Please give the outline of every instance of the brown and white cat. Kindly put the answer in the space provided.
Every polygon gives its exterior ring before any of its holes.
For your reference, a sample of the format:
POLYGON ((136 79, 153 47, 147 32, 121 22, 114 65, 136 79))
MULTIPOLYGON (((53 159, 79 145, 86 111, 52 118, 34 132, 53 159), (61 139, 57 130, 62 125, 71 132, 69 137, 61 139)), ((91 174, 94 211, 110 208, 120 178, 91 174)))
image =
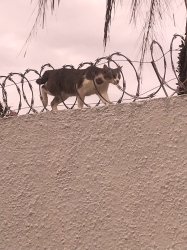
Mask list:
POLYGON ((45 71, 41 78, 37 79, 36 82, 37 84, 42 85, 41 90, 43 106, 46 108, 48 104, 48 94, 54 96, 54 98, 51 103, 52 110, 56 112, 58 104, 64 101, 71 96, 77 96, 78 106, 80 108, 82 108, 84 104, 84 100, 85 96, 96 94, 105 105, 111 103, 109 99, 107 91, 108 91, 109 83, 111 83, 115 85, 119 84, 121 68, 112 69, 104 65, 102 69, 95 66, 90 66, 85 69, 72 69, 64 68, 53 70, 49 70, 45 71))

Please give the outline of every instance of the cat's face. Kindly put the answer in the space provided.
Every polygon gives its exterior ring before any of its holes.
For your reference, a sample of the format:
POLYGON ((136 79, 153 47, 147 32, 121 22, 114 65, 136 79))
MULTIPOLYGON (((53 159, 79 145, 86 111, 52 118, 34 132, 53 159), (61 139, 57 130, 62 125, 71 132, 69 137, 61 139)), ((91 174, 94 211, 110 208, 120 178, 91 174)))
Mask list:
POLYGON ((105 65, 103 67, 103 75, 104 79, 111 83, 115 85, 119 84, 120 79, 121 77, 121 67, 116 68, 114 69, 110 68, 105 65))

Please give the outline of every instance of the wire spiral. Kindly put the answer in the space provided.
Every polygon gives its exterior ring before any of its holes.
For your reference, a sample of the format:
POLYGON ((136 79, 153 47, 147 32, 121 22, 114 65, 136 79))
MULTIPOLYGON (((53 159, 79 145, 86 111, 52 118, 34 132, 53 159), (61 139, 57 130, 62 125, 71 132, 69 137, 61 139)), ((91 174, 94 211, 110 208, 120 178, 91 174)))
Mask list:
MULTIPOLYGON (((181 35, 174 34, 170 44, 170 48, 165 54, 162 45, 156 41, 152 41, 150 48, 151 61, 144 62, 145 66, 147 64, 151 65, 159 83, 157 87, 143 93, 141 93, 142 80, 138 71, 135 65, 139 61, 133 61, 126 56, 119 52, 115 52, 109 56, 99 58, 94 61, 96 62, 83 62, 78 65, 77 69, 81 69, 90 66, 100 66, 106 63, 111 69, 113 64, 116 67, 122 66, 122 63, 128 63, 133 73, 137 83, 134 94, 127 90, 128 85, 125 76, 126 74, 123 73, 124 68, 120 70, 121 72, 122 79, 120 87, 118 86, 120 90, 120 97, 114 102, 120 103, 126 100, 132 101, 143 100, 155 97, 158 93, 162 91, 165 97, 171 96, 177 93, 177 85, 183 88, 183 83, 179 79, 177 72, 177 67, 175 67, 173 51, 179 51, 179 49, 174 49, 174 43, 176 39, 180 39, 183 43, 184 39, 181 35), (166 81, 166 74, 168 69, 174 73, 174 77, 168 81, 166 81), (161 57, 157 59, 155 57, 156 50, 161 52, 161 57), (170 54, 170 61, 171 67, 169 67, 166 58, 167 54, 170 54), (175 81, 176 88, 169 85, 170 81, 175 81), (159 69, 161 61, 163 64, 162 70, 159 69), (125 96, 129 99, 124 99, 125 96)), ((36 113, 45 111, 44 105, 36 105, 36 100, 39 96, 42 101, 40 86, 38 91, 32 87, 37 85, 31 83, 41 76, 47 68, 54 69, 51 64, 45 64, 39 70, 33 69, 28 69, 23 73, 10 73, 5 76, 0 76, 0 117, 5 117, 14 115, 36 113), (16 98, 16 106, 10 107, 11 100, 16 98), (9 92, 10 88, 15 89, 10 96, 9 92), (31 74, 34 79, 29 78, 31 74)), ((64 107, 68 109, 73 109, 76 104, 76 99, 70 106, 63 102, 64 107)), ((72 65, 63 65, 62 68, 69 68, 71 69, 76 68, 72 65)), ((94 83, 97 94, 102 96, 97 87, 95 81, 94 83)), ((91 103, 83 102, 89 108, 91 103)), ((100 105, 100 101, 93 104, 96 106, 100 105)))

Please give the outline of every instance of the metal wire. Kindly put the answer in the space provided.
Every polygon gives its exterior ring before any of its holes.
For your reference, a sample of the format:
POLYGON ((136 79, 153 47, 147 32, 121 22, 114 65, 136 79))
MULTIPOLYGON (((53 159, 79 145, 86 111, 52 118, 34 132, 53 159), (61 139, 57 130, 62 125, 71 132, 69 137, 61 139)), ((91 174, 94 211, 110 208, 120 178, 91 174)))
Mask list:
MULTIPOLYGON (((157 41, 153 41, 150 46, 151 61, 144 62, 146 68, 147 64, 151 65, 159 81, 159 85, 143 93, 140 93, 140 87, 142 83, 140 79, 140 75, 134 64, 139 61, 132 61, 126 56, 119 52, 115 52, 109 56, 98 58, 93 62, 83 62, 78 65, 77 69, 82 69, 89 66, 95 66, 99 67, 101 65, 106 64, 110 67, 111 63, 118 67, 122 66, 121 63, 128 63, 134 72, 137 83, 136 89, 134 91, 135 94, 130 93, 126 90, 128 85, 122 70, 120 67, 120 71, 122 78, 121 87, 118 86, 121 92, 119 99, 114 101, 113 103, 119 103, 127 101, 134 101, 147 99, 155 97, 162 89, 166 97, 171 96, 177 93, 177 87, 176 85, 176 89, 170 86, 169 82, 175 80, 177 85, 182 86, 182 84, 179 80, 177 75, 173 57, 173 52, 179 50, 173 48, 175 39, 179 38, 184 41, 184 38, 180 35, 175 34, 172 39, 170 44, 170 48, 165 54, 163 48, 157 41), (168 67, 166 56, 169 52, 170 55, 171 68, 174 74, 174 78, 166 81, 166 75, 168 67), (159 71, 159 67, 157 65, 162 59, 164 72, 162 75, 159 71), (162 52, 162 56, 156 59, 155 56, 156 47, 162 52)), ((54 70, 53 66, 49 63, 42 66, 39 70, 33 69, 28 69, 23 73, 10 73, 6 76, 0 76, 0 90, 1 96, 0 103, 3 108, 0 109, 0 117, 5 117, 13 115, 19 115, 21 110, 23 114, 27 114, 31 113, 42 112, 49 109, 43 107, 43 105, 35 105, 36 94, 40 96, 41 104, 42 100, 41 89, 39 85, 39 92, 34 91, 33 88, 32 82, 42 75, 44 71, 48 68, 54 70), (18 96, 17 101, 17 105, 11 109, 9 104, 12 97, 7 94, 8 88, 14 88, 15 95, 18 96), (29 79, 29 74, 36 74, 36 79, 29 79), (23 101, 27 105, 23 107, 23 101)), ((86 103, 79 95, 78 89, 76 88, 77 95, 81 100, 85 106, 90 107, 90 105, 100 106, 100 101, 93 103, 86 103)), ((74 103, 66 104, 62 99, 63 106, 68 109, 73 109, 75 106, 77 101, 77 97, 74 103)), ((100 92, 93 77, 93 82, 96 90, 96 94, 102 99, 107 102, 100 92)), ((62 68, 76 69, 73 65, 63 65, 62 68)))

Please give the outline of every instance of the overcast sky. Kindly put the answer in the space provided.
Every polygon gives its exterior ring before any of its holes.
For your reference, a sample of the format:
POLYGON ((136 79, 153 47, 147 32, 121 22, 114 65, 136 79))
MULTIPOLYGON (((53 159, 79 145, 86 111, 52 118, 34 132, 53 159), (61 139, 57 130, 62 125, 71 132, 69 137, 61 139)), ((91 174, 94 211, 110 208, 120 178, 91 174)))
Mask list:
MULTIPOLYGON (((25 48, 20 52, 26 40, 34 22, 36 14, 35 8, 37 1, 33 1, 19 0, 5 0, 0 2, 0 8, 1 12, 0 19, 0 32, 1 36, 0 43, 0 75, 8 74, 10 72, 23 72, 28 68, 33 68, 39 70, 41 66, 46 63, 51 63, 56 69, 65 64, 72 64, 76 66, 80 63, 86 61, 93 61, 97 58, 118 51, 122 53, 133 60, 138 60, 139 53, 139 46, 140 42, 138 39, 140 32, 139 27, 135 28, 132 24, 129 24, 129 1, 124 1, 124 5, 118 7, 114 18, 112 24, 109 41, 105 53, 103 47, 103 32, 106 0, 69 0, 67 1, 61 0, 60 6, 52 17, 49 12, 45 29, 38 28, 37 35, 32 38, 28 45, 26 56, 24 57, 25 48)), ((174 6, 176 26, 171 18, 167 18, 162 28, 157 27, 158 31, 159 42, 163 45, 165 49, 169 49, 169 44, 173 34, 178 33, 183 34, 185 22, 185 12, 181 5, 181 1, 175 1, 178 3, 174 6)), ((146 74, 150 77, 149 69, 146 74)), ((170 17, 174 14, 170 11, 170 17)), ((125 74, 128 73, 126 69, 125 74)))

